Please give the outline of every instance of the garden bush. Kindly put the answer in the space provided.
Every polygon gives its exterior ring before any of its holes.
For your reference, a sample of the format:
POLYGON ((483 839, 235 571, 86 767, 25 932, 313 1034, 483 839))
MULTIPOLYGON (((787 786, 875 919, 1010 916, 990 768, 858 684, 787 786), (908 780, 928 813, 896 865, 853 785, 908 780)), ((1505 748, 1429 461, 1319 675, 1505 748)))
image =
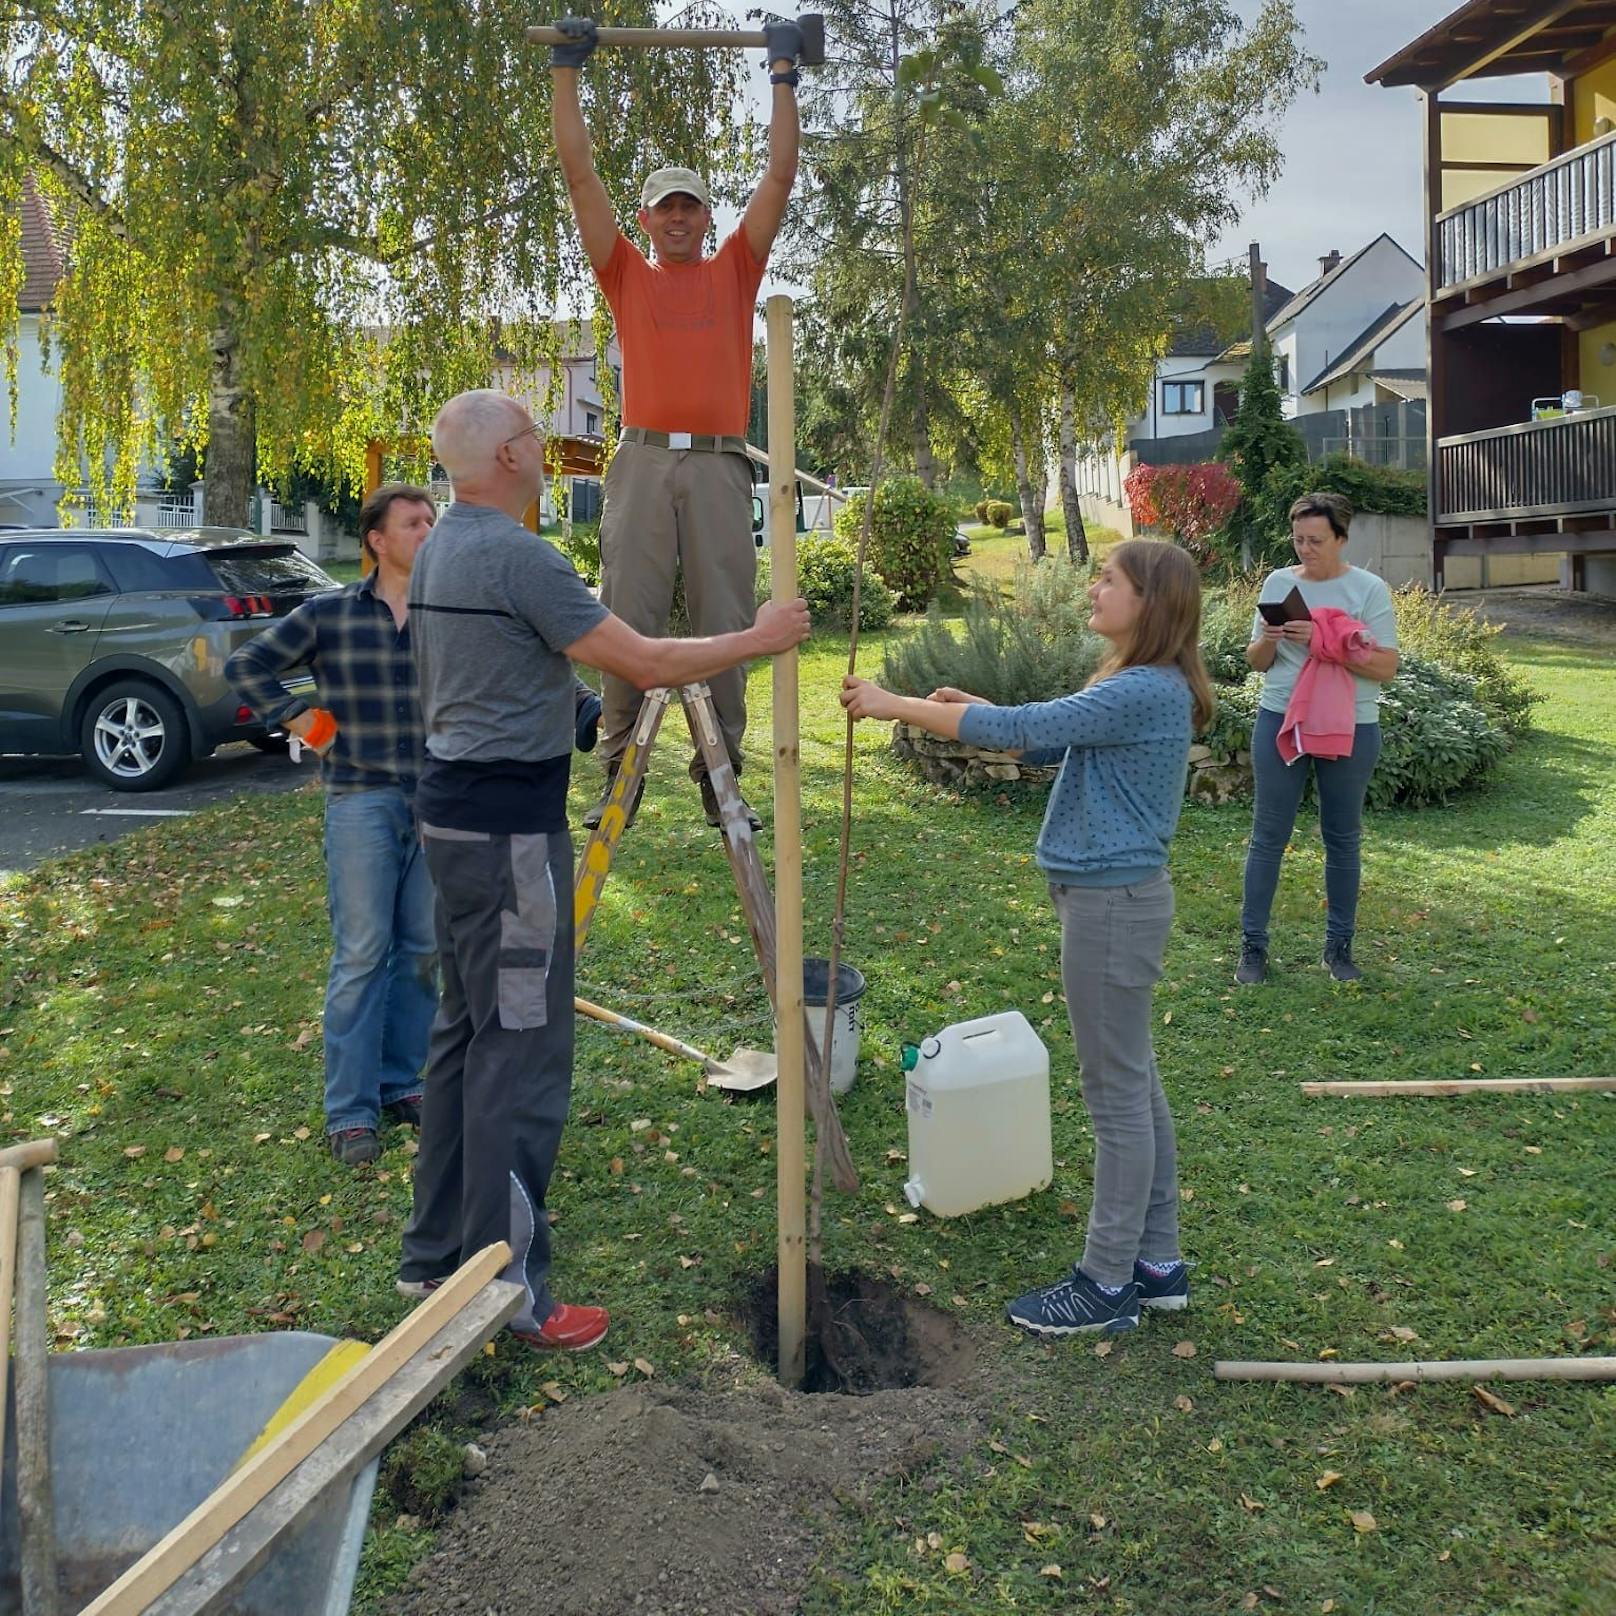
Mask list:
POLYGON ((989 523, 989 508, 993 502, 987 499, 983 499, 976 502, 974 508, 975 515, 978 523, 985 525, 989 523))
POLYGON ((1266 493, 1268 505, 1275 518, 1284 524, 1290 505, 1303 494, 1320 491, 1341 494, 1350 500, 1356 512, 1425 518, 1428 506, 1426 472, 1378 467, 1345 453, 1336 453, 1311 464, 1284 468, 1271 477, 1266 493))
MULTIPOLYGON (((952 578, 954 510, 945 498, 926 489, 918 477, 908 476, 885 481, 875 493, 870 544, 867 559, 892 591, 901 610, 920 610, 929 604, 941 586, 952 578)), ((834 522, 836 535, 856 547, 863 527, 866 495, 861 493, 849 500, 838 512, 834 522)))
POLYGON ((1015 513, 1014 507, 1010 502, 1002 500, 989 500, 987 504, 987 520, 992 526, 1002 529, 1007 527, 1015 513))
POLYGON ((1136 524, 1162 529, 1188 551, 1204 571, 1223 560, 1228 547, 1226 529, 1241 500, 1241 486, 1227 467, 1215 461, 1191 465, 1139 465, 1128 476, 1123 488, 1136 524))
POLYGON ((923 697, 939 686, 953 686, 1006 706, 1063 695, 1082 687, 1098 663, 1104 643, 1087 629, 1086 571, 1052 556, 1035 568, 1028 563, 1017 569, 1015 589, 1006 596, 989 584, 976 585, 966 603, 959 635, 934 607, 920 632, 887 652, 880 681, 895 692, 923 697))
MULTIPOLYGON (((807 601, 815 630, 833 629, 845 631, 851 627, 853 584, 857 566, 856 546, 842 538, 821 534, 800 535, 797 547, 799 590, 807 601)), ((867 561, 860 591, 860 621, 862 629, 877 630, 890 626, 895 610, 894 595, 867 561)), ((757 581, 757 600, 760 605, 771 596, 770 553, 765 551, 760 554, 757 581)))
MULTIPOLYGON (((1383 751, 1368 792, 1374 808, 1436 804, 1483 779, 1529 724, 1534 697, 1497 654, 1495 631, 1417 588, 1394 592, 1403 654, 1401 673, 1385 687, 1381 709, 1383 751)), ((1051 699, 1082 687, 1099 662, 1104 643, 1087 629, 1086 572, 1051 557, 1018 568, 1013 589, 1001 595, 979 585, 967 604, 960 634, 934 611, 919 634, 888 650, 881 681, 895 691, 920 696, 948 684, 1005 705, 1051 699)), ((1263 679, 1244 662, 1259 582, 1241 579, 1204 599, 1202 649, 1218 695, 1215 718, 1197 740, 1222 757, 1248 750, 1263 679)))
POLYGON ((1453 607, 1416 583, 1394 592, 1400 647, 1407 653, 1414 653, 1442 667, 1468 676, 1474 687, 1474 698, 1488 713, 1494 723, 1513 739, 1531 728, 1532 707, 1542 700, 1508 665, 1496 646, 1502 627, 1486 623, 1469 610, 1453 607))

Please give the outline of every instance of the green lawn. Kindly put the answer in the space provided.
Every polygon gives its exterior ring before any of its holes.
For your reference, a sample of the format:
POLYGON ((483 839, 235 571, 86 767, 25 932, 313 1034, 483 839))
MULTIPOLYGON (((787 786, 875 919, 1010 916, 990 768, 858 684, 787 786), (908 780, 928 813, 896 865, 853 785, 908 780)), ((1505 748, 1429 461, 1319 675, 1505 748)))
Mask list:
MULTIPOLYGON (((1487 1357, 1608 1351, 1616 1323, 1609 1202, 1616 1101, 1602 1096, 1343 1102, 1300 1099, 1300 1078, 1603 1074, 1616 1069, 1615 672, 1608 656, 1519 642, 1510 654, 1547 696, 1539 726, 1487 792, 1446 809, 1375 816, 1367 835, 1361 989, 1337 989, 1320 972, 1321 862, 1311 821, 1301 827, 1276 914, 1274 984, 1236 995, 1230 984, 1246 812, 1189 808, 1173 855, 1180 916, 1158 1002, 1158 1053, 1181 1128, 1185 1236, 1197 1266, 1195 1311, 1142 1329, 1102 1359, 1087 1346, 1045 1348, 1009 1333, 999 1318, 1006 1297, 1057 1275, 1079 1247, 1091 1152, 1058 994, 1057 932, 1031 854, 1042 806, 1036 797, 942 799, 889 757, 881 730, 861 729, 847 955, 870 979, 861 1080, 842 1108, 865 1186, 830 1205, 827 1258, 923 1282, 978 1335, 998 1386, 985 1440, 956 1471, 890 1489, 841 1517, 806 1605, 814 1613, 1089 1611, 1187 1616, 1252 1608, 1374 1616, 1560 1616, 1616 1612, 1616 1386, 1496 1385, 1514 1415, 1492 1412, 1462 1383, 1406 1392, 1222 1385, 1210 1376, 1214 1358, 1487 1357), (1051 1194, 951 1223, 899 1224, 905 1131, 898 1047, 952 1021, 1015 1005, 1039 1024, 1051 1050, 1058 1183, 1051 1194), (914 1539, 932 1530, 947 1548, 917 1554, 914 1539), (942 1564, 954 1548, 970 1557, 963 1577, 942 1564)), ((403 1313, 391 1287, 411 1158, 397 1133, 377 1172, 337 1172, 321 1148, 318 1027, 325 958, 317 791, 243 800, 64 859, 0 895, 0 1088, 8 1137, 64 1136, 50 1207, 53 1320, 60 1346, 102 1346, 288 1325, 373 1338, 403 1313)), ((660 1376, 699 1373, 735 1336, 703 1316, 772 1258, 773 1112, 696 1096, 693 1068, 587 1024, 557 1193, 560 1292, 612 1307, 614 1357, 650 1359, 660 1376)), ((770 1038, 768 1012, 718 839, 703 826, 679 757, 665 752, 581 963, 580 992, 718 1052, 770 1038)), ((824 952, 833 887, 842 730, 834 700, 846 643, 826 638, 807 649, 802 676, 809 952, 824 952)), ((532 1401, 540 1377, 583 1395, 612 1385, 600 1353, 534 1367, 506 1348, 472 1372, 508 1408, 532 1401)), ((391 1583, 423 1545, 379 1504, 364 1597, 391 1583)), ((766 810, 767 732, 752 733, 753 798, 766 810)), ((574 819, 596 786, 587 766, 574 784, 574 819)), ((754 713, 768 713, 768 673, 753 674, 754 713)))

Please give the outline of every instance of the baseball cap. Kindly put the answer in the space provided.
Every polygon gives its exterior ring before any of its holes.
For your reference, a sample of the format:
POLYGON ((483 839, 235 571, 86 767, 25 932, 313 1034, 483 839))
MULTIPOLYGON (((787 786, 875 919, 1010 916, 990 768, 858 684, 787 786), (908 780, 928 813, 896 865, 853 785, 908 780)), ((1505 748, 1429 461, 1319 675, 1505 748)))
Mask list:
POLYGON ((641 207, 649 209, 668 196, 677 193, 687 194, 694 197, 704 206, 711 208, 711 198, 705 182, 694 170, 682 167, 664 167, 649 174, 642 185, 641 207))

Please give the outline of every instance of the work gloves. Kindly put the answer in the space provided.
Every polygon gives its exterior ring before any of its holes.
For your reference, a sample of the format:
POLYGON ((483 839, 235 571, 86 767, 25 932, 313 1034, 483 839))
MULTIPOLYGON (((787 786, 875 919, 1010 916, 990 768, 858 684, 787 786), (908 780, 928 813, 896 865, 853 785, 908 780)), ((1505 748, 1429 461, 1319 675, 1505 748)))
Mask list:
POLYGON ((597 46, 597 23, 589 17, 568 16, 557 20, 556 28, 575 42, 551 47, 551 66, 581 69, 597 46))
POLYGON ((795 21, 766 20, 763 29, 765 40, 766 64, 771 67, 778 61, 785 60, 795 65, 799 60, 803 49, 803 37, 801 29, 795 21))

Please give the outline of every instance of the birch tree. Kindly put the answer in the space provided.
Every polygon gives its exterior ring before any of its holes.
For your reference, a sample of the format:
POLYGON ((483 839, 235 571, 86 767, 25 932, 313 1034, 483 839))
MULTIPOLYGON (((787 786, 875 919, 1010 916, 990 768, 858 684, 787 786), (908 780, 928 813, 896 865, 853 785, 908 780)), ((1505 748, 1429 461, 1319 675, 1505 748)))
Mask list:
MULTIPOLYGON (((549 148, 547 56, 522 37, 534 10, 513 0, 403 0, 387 6, 339 0, 15 0, 0 18, 0 220, 0 339, 14 329, 20 270, 14 221, 22 185, 31 176, 59 222, 70 253, 47 327, 62 376, 58 477, 127 509, 140 459, 168 440, 202 447, 208 520, 243 523, 253 485, 301 467, 357 481, 369 438, 417 439, 447 393, 490 381, 497 351, 532 372, 554 346, 550 316, 564 283, 583 283, 566 198, 549 148)), ((655 162, 717 159, 721 182, 737 148, 729 112, 738 60, 718 52, 684 52, 676 74, 648 53, 600 51, 587 76, 600 170, 630 218, 637 177, 655 162)), ((611 22, 655 22, 650 0, 613 0, 611 22)))

